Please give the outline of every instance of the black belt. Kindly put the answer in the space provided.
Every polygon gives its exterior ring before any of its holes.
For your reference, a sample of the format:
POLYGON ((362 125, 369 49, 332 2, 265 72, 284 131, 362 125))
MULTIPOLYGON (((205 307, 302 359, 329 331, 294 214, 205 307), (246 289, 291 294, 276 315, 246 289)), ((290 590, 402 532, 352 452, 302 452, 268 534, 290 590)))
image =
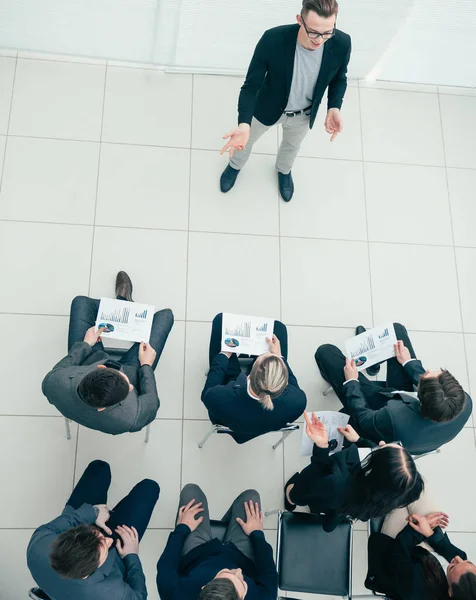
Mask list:
POLYGON ((284 115, 288 117, 292 117, 299 116, 306 113, 308 111, 312 109, 312 106, 310 106, 306 108, 298 111, 284 111, 284 115))

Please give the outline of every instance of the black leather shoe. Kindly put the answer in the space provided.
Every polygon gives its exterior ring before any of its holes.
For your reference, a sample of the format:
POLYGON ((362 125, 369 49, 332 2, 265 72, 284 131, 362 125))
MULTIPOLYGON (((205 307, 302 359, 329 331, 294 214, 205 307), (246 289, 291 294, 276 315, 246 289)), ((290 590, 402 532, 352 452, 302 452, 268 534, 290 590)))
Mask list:
POLYGON ((279 172, 278 173, 279 190, 281 196, 284 201, 288 202, 292 199, 294 191, 294 185, 292 177, 291 172, 286 175, 279 172))
MULTIPOLYGON (((366 369, 367 374, 370 376, 375 376, 379 373, 380 369, 380 364, 376 364, 366 369)), ((355 329, 355 334, 358 335, 366 331, 366 329, 362 326, 357 326, 356 331, 355 329)))
POLYGON ((123 271, 119 271, 116 277, 116 285, 115 289, 116 297, 122 299, 132 302, 132 292, 133 288, 131 280, 127 273, 123 271))
POLYGON ((240 171, 228 165, 223 172, 220 178, 220 188, 223 193, 228 192, 234 185, 237 177, 240 171))

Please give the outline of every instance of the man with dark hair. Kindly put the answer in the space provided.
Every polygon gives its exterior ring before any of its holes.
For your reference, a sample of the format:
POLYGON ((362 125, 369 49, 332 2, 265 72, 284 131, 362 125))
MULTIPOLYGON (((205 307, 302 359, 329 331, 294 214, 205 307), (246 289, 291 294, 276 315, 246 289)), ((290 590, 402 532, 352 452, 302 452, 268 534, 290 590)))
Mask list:
POLYGON ((314 124, 320 103, 327 88, 327 114, 324 125, 332 140, 343 130, 343 121, 340 112, 347 85, 346 73, 351 51, 351 41, 349 36, 336 28, 338 5, 336 0, 303 0, 301 13, 297 15, 297 25, 279 26, 266 31, 256 46, 238 101, 238 127, 224 135, 228 141, 220 153, 229 151, 230 161, 220 179, 221 192, 227 193, 234 185, 236 178, 248 159, 255 142, 274 124, 282 124, 283 137, 276 161, 279 189, 282 199, 288 203, 293 196, 294 186, 291 170, 303 139, 314 124))
MULTIPOLYGON (((73 301, 71 307, 68 340, 69 353, 46 376, 42 384, 43 395, 66 417, 84 426, 107 433, 114 434, 139 431, 154 420, 160 405, 154 373, 174 321, 173 312, 168 308, 155 313, 149 343, 134 343, 119 361, 113 360, 102 344, 101 335, 106 329, 97 330, 95 326, 100 300, 78 295, 73 301)), ((120 271, 116 278, 116 298, 132 302, 132 283, 125 271, 120 271)))
POLYGON ((111 511, 107 507, 107 495, 111 480, 111 472, 108 464, 98 459, 89 464, 73 491, 61 515, 49 523, 41 526, 34 533, 27 548, 27 564, 34 579, 42 590, 53 600, 96 600, 100 598, 111 600, 145 600, 147 596, 146 582, 138 554, 140 541, 146 530, 161 490, 156 482, 146 479, 137 484, 125 498, 111 511))
POLYGON ((181 492, 175 530, 170 535, 165 549, 157 565, 157 585, 161 600, 243 600, 246 595, 247 600, 275 600, 277 595, 277 574, 271 546, 266 542, 263 530, 263 514, 260 509, 260 498, 256 490, 247 490, 238 496, 222 520, 227 523, 227 529, 222 542, 212 535, 207 499, 204 493, 197 485, 187 484, 181 492))
MULTIPOLYGON (((314 356, 322 376, 332 387, 344 406, 343 411, 351 415, 351 423, 360 435, 377 443, 381 440, 387 442, 400 441, 408 451, 416 455, 432 451, 455 438, 472 414, 472 400, 454 377, 447 370, 426 371, 417 358, 405 327, 396 322, 394 326, 398 341, 395 347, 395 358, 388 359, 386 382, 372 381, 356 369, 354 361, 349 361, 335 345, 327 344, 319 347, 314 356)), ((361 332, 366 330, 360 326, 356 329, 361 332)))

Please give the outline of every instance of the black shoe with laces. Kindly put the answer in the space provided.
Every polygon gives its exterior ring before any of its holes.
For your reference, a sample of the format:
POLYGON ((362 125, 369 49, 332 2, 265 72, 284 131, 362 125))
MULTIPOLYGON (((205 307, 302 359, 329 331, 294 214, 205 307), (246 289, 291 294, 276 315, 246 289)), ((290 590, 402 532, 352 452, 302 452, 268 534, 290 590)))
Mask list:
POLYGON ((288 202, 292 199, 294 191, 294 186, 293 179, 291 173, 287 174, 283 174, 278 171, 278 175, 279 191, 281 196, 284 201, 288 202))
POLYGON ((132 302, 132 292, 133 288, 131 280, 128 274, 124 271, 119 271, 116 277, 116 284, 115 288, 116 298, 132 302))
POLYGON ((227 193, 234 185, 238 175, 240 171, 230 166, 232 165, 227 165, 220 178, 220 188, 223 193, 227 193))

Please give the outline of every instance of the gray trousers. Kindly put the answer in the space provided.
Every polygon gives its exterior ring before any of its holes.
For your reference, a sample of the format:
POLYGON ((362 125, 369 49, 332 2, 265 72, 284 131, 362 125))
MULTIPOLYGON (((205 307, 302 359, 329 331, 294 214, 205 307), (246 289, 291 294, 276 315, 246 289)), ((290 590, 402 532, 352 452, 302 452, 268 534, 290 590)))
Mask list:
MULTIPOLYGON (((276 124, 282 124, 283 135, 276 162, 276 169, 283 174, 288 174, 291 170, 296 157, 299 151, 302 141, 309 130, 309 115, 301 115, 293 117, 288 117, 283 114, 276 124)), ((241 170, 247 161, 251 153, 254 144, 270 127, 253 118, 251 125, 250 135, 249 140, 244 150, 235 152, 233 156, 230 160, 230 164, 234 169, 241 170)))
MULTIPOLYGON (((260 497, 257 491, 250 489, 243 492, 238 496, 222 519, 229 524, 222 544, 232 543, 248 558, 254 561, 254 552, 249 538, 244 532, 240 525, 235 521, 238 516, 246 523, 246 516, 243 503, 251 500, 258 503, 261 509, 260 497)), ((182 552, 183 556, 198 546, 207 542, 213 539, 210 522, 208 503, 206 496, 199 486, 195 484, 187 484, 181 491, 179 503, 179 509, 193 499, 197 502, 202 502, 203 511, 197 515, 203 517, 201 524, 192 532, 188 536, 185 541, 182 552)))

